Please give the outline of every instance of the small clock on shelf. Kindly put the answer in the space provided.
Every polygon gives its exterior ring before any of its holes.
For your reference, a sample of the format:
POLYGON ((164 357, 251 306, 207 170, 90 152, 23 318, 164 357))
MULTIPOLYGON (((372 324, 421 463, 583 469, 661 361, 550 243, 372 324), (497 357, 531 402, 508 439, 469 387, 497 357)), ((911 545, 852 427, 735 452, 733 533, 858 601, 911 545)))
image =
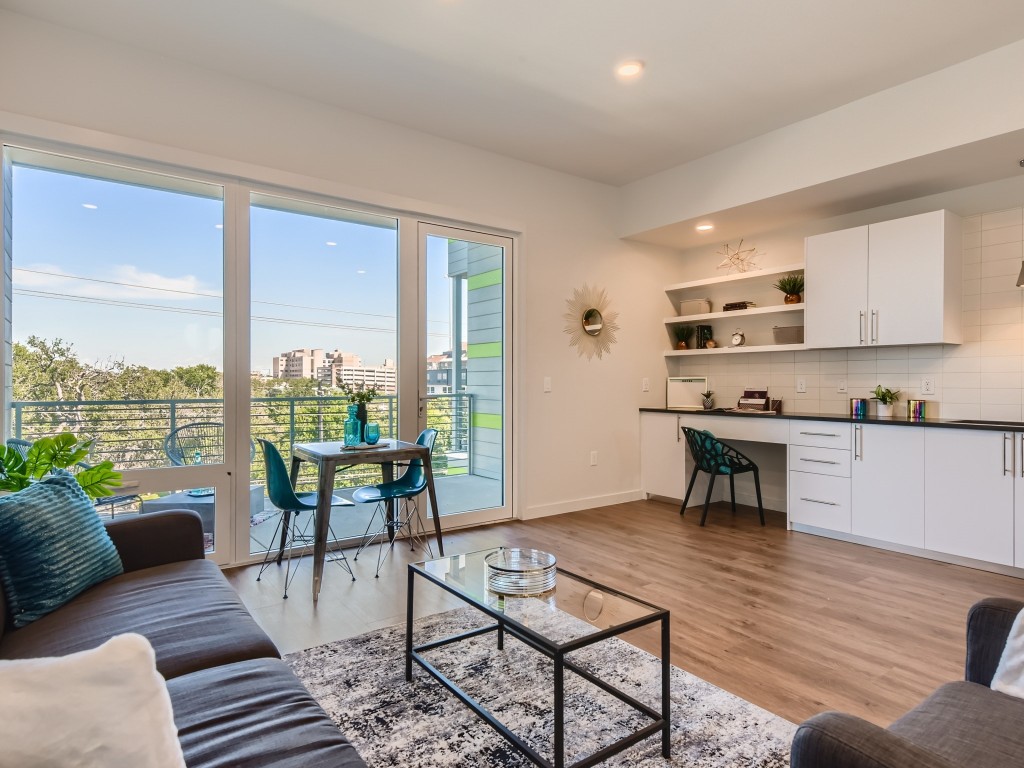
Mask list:
POLYGON ((745 336, 741 329, 737 329, 734 333, 731 338, 731 345, 734 347, 744 346, 745 342, 745 336))

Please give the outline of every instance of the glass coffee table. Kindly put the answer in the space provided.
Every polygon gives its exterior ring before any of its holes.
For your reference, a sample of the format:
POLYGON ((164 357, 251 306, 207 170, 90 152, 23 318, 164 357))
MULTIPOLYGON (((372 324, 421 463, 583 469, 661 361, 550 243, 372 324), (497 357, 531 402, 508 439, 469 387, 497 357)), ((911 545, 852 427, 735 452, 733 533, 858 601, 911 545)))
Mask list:
POLYGON ((670 612, 558 567, 554 589, 536 596, 502 596, 489 590, 485 557, 501 547, 409 564, 408 577, 405 676, 411 682, 414 661, 537 765, 547 768, 565 768, 565 672, 569 670, 642 714, 649 722, 633 732, 572 764, 572 768, 594 765, 660 731, 663 757, 670 758, 670 612), (495 651, 503 651, 506 633, 553 661, 552 685, 554 732, 554 758, 550 761, 510 729, 423 656, 427 652, 489 633, 496 633, 495 651), (642 703, 567 657, 571 653, 635 629, 660 622, 661 638, 661 711, 642 703), (415 646, 413 640, 414 589, 417 576, 449 592, 492 619, 495 623, 415 646))

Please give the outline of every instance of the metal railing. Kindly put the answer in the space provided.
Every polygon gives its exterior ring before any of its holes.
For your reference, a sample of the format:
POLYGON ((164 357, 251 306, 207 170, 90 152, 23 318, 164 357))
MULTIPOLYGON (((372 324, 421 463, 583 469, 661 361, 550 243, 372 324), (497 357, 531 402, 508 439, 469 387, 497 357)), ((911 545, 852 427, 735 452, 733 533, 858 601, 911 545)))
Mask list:
MULTIPOLYGON (((69 430, 81 438, 95 440, 92 461, 111 460, 118 469, 155 468, 171 465, 163 449, 165 436, 176 428, 192 422, 223 422, 224 401, 218 397, 192 399, 73 401, 16 401, 11 404, 11 437, 28 440, 69 430)), ((349 402, 346 396, 260 397, 251 399, 251 436, 274 442, 286 457, 292 443, 341 440, 349 402)), ((427 425, 438 430, 432 464, 436 475, 447 475, 452 455, 470 454, 471 394, 460 393, 427 396, 427 425)), ((379 397, 367 405, 368 421, 380 423, 382 439, 396 437, 398 420, 397 396, 379 397)), ((339 477, 339 485, 361 485, 379 481, 380 472, 370 464, 339 477)), ((262 480, 266 474, 258 451, 251 469, 253 480, 262 480)), ((303 486, 313 485, 315 478, 307 472, 299 480, 303 486)), ((454 472, 466 472, 456 457, 454 472)))

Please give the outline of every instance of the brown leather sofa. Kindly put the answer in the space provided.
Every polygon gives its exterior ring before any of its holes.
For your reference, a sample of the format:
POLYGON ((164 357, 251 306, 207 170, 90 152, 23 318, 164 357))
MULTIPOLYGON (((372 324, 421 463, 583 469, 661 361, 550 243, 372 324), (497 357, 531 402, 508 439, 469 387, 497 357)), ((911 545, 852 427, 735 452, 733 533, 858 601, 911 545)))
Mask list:
POLYGON ((791 768, 1021 768, 1024 764, 1024 700, 991 690, 990 685, 1016 615, 1024 608, 1024 602, 1001 598, 988 598, 973 605, 967 619, 967 649, 965 680, 944 684, 919 705, 885 729, 853 716, 836 712, 822 713, 804 722, 796 731, 791 751, 791 768))
POLYGON ((111 521, 106 527, 121 557, 125 573, 89 589, 58 610, 20 629, 11 628, 0 592, 0 613, 4 618, 0 658, 15 659, 62 655, 95 647, 116 634, 135 631, 147 637, 155 650, 157 668, 167 681, 186 763, 190 768, 259 766, 263 768, 365 768, 365 762, 289 669, 270 638, 256 624, 216 565, 204 559, 201 517, 192 511, 169 511, 111 521))

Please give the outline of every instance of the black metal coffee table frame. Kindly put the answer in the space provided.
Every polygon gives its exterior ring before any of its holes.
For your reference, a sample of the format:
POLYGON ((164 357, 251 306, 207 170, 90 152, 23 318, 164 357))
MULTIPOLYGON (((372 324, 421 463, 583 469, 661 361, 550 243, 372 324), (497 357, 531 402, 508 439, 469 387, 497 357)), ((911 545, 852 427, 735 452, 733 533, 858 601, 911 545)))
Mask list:
POLYGON ((653 613, 565 643, 556 643, 444 582, 414 564, 409 564, 408 571, 405 677, 408 682, 412 680, 412 661, 417 663, 534 763, 543 768, 583 768, 594 765, 660 731, 662 735, 662 755, 668 759, 671 753, 670 738, 670 613, 666 610, 562 569, 557 571, 596 589, 618 595, 650 608, 653 613), (497 650, 503 650, 505 632, 554 661, 554 761, 549 761, 513 732, 421 655, 428 651, 492 632, 497 632, 497 650), (661 656, 662 672, 661 711, 651 708, 567 659, 569 653, 655 622, 661 622, 661 656), (571 671, 650 718, 653 722, 569 766, 565 767, 564 730, 564 670, 571 671), (417 575, 442 588, 496 620, 495 624, 420 645, 413 646, 414 583, 417 575))

